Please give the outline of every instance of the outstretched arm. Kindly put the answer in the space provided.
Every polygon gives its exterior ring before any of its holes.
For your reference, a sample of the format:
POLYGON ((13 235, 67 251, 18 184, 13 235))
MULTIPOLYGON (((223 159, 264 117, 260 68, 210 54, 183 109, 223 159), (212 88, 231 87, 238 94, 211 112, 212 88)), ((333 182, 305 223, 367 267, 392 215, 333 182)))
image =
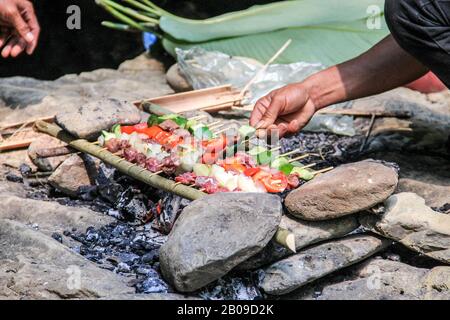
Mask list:
POLYGON ((305 126, 317 110, 336 103, 368 96, 386 91, 408 83, 424 75, 428 70, 399 46, 395 41, 392 36, 388 36, 368 51, 356 58, 346 62, 319 72, 298 83, 292 84, 273 91, 257 102, 251 116, 250 124, 258 129, 264 129, 271 130, 278 129, 281 135, 288 133, 295 133, 305 126))

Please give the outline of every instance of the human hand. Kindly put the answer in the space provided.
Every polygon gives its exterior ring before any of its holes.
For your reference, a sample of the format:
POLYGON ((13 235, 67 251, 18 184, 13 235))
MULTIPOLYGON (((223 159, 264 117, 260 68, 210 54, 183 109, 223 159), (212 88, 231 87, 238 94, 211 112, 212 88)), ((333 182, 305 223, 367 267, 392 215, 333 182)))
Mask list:
POLYGON ((310 97, 307 87, 300 83, 296 83, 274 90, 264 97, 258 100, 252 112, 250 119, 250 125, 256 128, 258 136, 263 136, 269 134, 272 130, 277 130, 280 137, 292 133, 296 133, 306 125, 314 114, 317 109, 310 97))
POLYGON ((30 55, 33 53, 37 45, 40 31, 40 28, 31 2, 27 0, 0 0, 0 44, 1 54, 3 58, 16 57, 25 51, 30 55))

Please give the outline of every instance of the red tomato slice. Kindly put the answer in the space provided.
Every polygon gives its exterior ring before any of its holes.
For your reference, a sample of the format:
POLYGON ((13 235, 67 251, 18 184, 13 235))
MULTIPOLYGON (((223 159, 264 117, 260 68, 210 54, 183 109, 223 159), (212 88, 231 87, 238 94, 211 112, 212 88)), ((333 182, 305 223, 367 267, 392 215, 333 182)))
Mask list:
POLYGON ((158 143, 162 145, 166 144, 171 136, 171 134, 167 132, 163 131, 162 131, 158 133, 154 137, 153 139, 158 142, 158 143))
POLYGON ((264 186, 268 192, 272 193, 276 193, 283 192, 288 186, 288 184, 286 176, 282 173, 278 173, 276 174, 271 175, 273 176, 268 176, 262 179, 261 181, 264 186))
POLYGON ((206 141, 206 142, 204 146, 206 150, 205 151, 210 153, 213 152, 217 152, 215 153, 222 151, 227 145, 227 140, 224 134, 219 137, 211 140, 206 141))
POLYGON ((136 128, 133 126, 121 126, 121 133, 132 134, 134 132, 136 132, 136 128))
POLYGON ((253 167, 255 168, 248 168, 244 170, 244 175, 251 177, 255 175, 256 174, 261 171, 261 168, 257 167, 253 167))
POLYGON ((218 159, 220 155, 220 153, 204 153, 201 160, 203 161, 200 161, 204 164, 208 164, 210 165, 215 164, 218 159))
POLYGON ((134 127, 139 134, 140 132, 141 131, 148 128, 148 127, 147 123, 142 123, 134 125, 134 127))
POLYGON ((272 175, 268 172, 261 170, 260 171, 253 175, 253 177, 252 177, 255 182, 260 181, 260 182, 264 179, 271 176, 272 175))
POLYGON ((237 163, 224 163, 223 166, 226 171, 233 171, 242 173, 243 172, 247 169, 244 165, 237 163))
POLYGON ((146 128, 141 130, 141 133, 146 134, 149 138, 154 139, 159 133, 163 132, 163 130, 157 126, 151 126, 153 127, 146 128))

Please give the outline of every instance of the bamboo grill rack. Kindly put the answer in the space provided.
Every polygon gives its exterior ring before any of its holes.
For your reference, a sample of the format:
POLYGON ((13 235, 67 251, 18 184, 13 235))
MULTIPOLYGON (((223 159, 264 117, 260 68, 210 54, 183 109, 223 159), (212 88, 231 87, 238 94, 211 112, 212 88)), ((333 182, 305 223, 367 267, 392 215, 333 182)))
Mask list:
MULTIPOLYGON (((91 155, 116 168, 121 172, 130 176, 153 187, 172 193, 191 200, 195 200, 207 195, 207 194, 192 187, 177 183, 172 180, 163 177, 151 172, 146 169, 135 164, 131 163, 101 147, 84 139, 79 139, 72 136, 57 125, 40 120, 35 123, 36 130, 50 135, 66 143, 71 147, 77 150, 91 155)), ((279 227, 274 237, 275 241, 284 247, 296 253, 295 237, 294 234, 287 230, 279 227)))

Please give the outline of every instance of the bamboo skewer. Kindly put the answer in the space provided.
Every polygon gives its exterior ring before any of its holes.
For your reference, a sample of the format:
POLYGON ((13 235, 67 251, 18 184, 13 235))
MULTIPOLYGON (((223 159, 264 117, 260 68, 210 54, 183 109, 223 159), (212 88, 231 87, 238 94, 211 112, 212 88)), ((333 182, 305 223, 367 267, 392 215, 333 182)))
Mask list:
POLYGON ((267 62, 256 74, 244 87, 241 91, 239 95, 243 98, 245 96, 246 92, 250 87, 257 79, 268 67, 268 66, 276 60, 287 48, 291 43, 293 39, 290 39, 286 41, 286 42, 267 62))
POLYGON ((304 159, 310 156, 310 154, 306 154, 301 156, 300 156, 289 160, 290 163, 293 162, 303 159, 304 159))
POLYGON ((274 237, 275 241, 280 244, 292 251, 294 253, 296 253, 296 245, 295 236, 293 233, 286 229, 280 228, 279 227, 274 237))
POLYGON ((314 171, 313 174, 315 175, 327 172, 335 168, 333 167, 329 167, 316 171, 314 171))

